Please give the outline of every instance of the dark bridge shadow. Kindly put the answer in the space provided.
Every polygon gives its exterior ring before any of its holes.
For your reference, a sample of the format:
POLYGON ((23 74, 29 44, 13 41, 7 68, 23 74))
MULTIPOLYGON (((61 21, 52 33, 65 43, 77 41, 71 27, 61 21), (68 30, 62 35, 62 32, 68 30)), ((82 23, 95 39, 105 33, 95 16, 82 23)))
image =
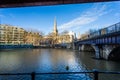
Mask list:
POLYGON ((116 48, 112 50, 108 57, 108 60, 119 61, 120 61, 120 46, 118 47, 116 47, 116 48))

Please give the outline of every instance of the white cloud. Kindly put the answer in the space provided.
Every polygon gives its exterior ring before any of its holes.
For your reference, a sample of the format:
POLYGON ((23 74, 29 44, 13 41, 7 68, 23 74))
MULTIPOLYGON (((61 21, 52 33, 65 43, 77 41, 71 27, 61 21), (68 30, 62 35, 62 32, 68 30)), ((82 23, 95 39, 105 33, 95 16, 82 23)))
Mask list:
POLYGON ((58 29, 62 30, 73 29, 73 28, 76 29, 77 28, 78 30, 78 27, 81 27, 85 25, 93 22, 97 20, 99 17, 104 15, 108 13, 108 11, 106 11, 107 6, 100 3, 96 3, 98 4, 95 4, 90 8, 84 12, 78 17, 70 21, 59 26, 58 25, 58 29))

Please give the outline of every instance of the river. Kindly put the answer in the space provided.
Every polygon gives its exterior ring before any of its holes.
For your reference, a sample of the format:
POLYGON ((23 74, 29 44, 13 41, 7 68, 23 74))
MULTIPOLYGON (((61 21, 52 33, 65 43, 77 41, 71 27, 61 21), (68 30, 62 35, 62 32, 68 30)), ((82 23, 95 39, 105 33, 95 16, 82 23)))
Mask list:
MULTIPOLYGON (((98 60, 91 58, 95 55, 94 54, 93 52, 81 52, 73 50, 65 49, 15 49, 10 49, 6 50, 1 50, 0 53, 0 73, 29 73, 34 72, 39 73, 44 72, 42 73, 49 72, 78 72, 87 70, 91 70, 96 69, 100 71, 120 71, 120 62, 109 61, 103 60, 98 60), (69 66, 69 68, 67 71, 66 66, 69 66)), ((91 80, 91 78, 89 75, 83 74, 65 74, 63 75, 45 75, 37 76, 37 79, 46 80, 62 80, 86 80, 87 77, 87 80, 91 80)), ((99 80, 119 80, 120 78, 118 74, 112 75, 111 73, 110 75, 106 74, 99 74, 99 80)), ((0 79, 5 78, 6 77, 1 76, 0 79)), ((31 80, 26 78, 25 78, 25 80, 31 80)), ((2 79, 4 80, 6 79, 2 79)), ((20 78, 19 80, 21 80, 20 78)), ((9 79, 7 78, 9 80, 10 78, 9 79)))

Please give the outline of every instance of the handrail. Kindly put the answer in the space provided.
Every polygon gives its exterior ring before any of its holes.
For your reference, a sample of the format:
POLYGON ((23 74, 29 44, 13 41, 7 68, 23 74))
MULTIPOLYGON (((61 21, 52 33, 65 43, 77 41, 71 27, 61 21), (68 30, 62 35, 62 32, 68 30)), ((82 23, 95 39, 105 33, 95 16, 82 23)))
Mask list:
POLYGON ((84 40, 97 37, 100 36, 109 34, 113 33, 118 32, 120 31, 120 22, 117 23, 104 28, 98 30, 94 32, 89 33, 89 34, 81 37, 82 40, 80 41, 84 40), (88 36, 89 36, 89 37, 88 38, 88 36))
POLYGON ((98 80, 99 75, 100 73, 107 74, 120 74, 120 72, 112 71, 99 71, 95 69, 91 71, 87 71, 75 72, 55 72, 41 73, 34 73, 36 72, 28 73, 0 73, 0 77, 2 75, 31 75, 31 80, 35 80, 35 76, 38 75, 42 75, 55 74, 78 74, 89 73, 93 73, 94 75, 93 74, 94 79, 92 80, 98 80))

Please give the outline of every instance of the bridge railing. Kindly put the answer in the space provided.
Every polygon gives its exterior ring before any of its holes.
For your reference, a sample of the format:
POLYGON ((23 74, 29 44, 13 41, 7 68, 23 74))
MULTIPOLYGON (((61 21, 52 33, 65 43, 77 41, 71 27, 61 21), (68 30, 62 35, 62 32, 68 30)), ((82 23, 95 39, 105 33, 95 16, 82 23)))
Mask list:
POLYGON ((109 34, 117 32, 120 32, 120 22, 118 23, 117 23, 107 27, 94 32, 90 33, 87 35, 81 37, 81 40, 83 40, 96 37, 109 34))
POLYGON ((120 31, 120 23, 119 23, 112 25, 106 28, 107 29, 107 33, 112 33, 120 31))
MULTIPOLYGON (((0 73, 0 80, 40 80, 42 78, 44 80, 49 80, 51 78, 52 80, 56 80, 60 79, 58 80, 64 79, 65 75, 70 75, 68 76, 73 75, 80 74, 84 74, 87 76, 82 77, 83 75, 78 75, 81 76, 81 77, 76 79, 79 80, 99 80, 102 78, 100 78, 102 73, 102 75, 104 75, 108 74, 110 78, 111 75, 113 75, 115 79, 115 75, 116 76, 119 76, 119 78, 116 78, 119 80, 120 77, 120 73, 120 72, 112 72, 108 71, 110 72, 106 71, 102 71, 92 70, 94 71, 90 71, 76 72, 61 72, 47 73, 34 73, 36 72, 28 73, 0 73), (57 74, 58 75, 64 75, 62 78, 58 77, 56 79, 57 74), (45 76, 46 76, 48 75, 51 77, 49 78, 50 77, 45 78, 45 76), (43 77, 40 75, 45 75, 43 77), (88 77, 88 76, 92 76, 93 77, 88 77), (56 75, 56 76, 52 76, 52 75, 56 75), (37 77, 39 78, 36 78, 37 77)), ((107 78, 109 77, 105 77, 105 80, 111 80, 107 78)))

